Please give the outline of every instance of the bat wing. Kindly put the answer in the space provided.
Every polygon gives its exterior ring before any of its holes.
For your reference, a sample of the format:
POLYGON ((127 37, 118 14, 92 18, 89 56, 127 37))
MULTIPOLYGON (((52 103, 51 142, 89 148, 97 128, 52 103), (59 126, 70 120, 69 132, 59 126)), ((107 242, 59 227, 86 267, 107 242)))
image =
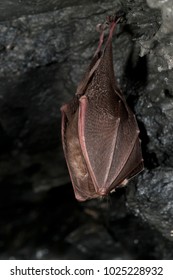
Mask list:
POLYGON ((67 104, 61 107, 62 119, 62 132, 61 130, 62 137, 62 141, 64 153, 66 159, 67 165, 72 183, 76 199, 80 201, 84 201, 89 198, 94 198, 99 196, 96 194, 94 186, 90 175, 87 168, 82 152, 79 141, 78 132, 78 110, 74 103, 72 107, 71 104, 67 104), (75 113, 71 114, 73 106, 75 113))
POLYGON ((138 137, 139 132, 135 117, 128 107, 124 98, 117 86, 115 81, 112 58, 112 37, 116 22, 111 22, 110 31, 108 39, 102 52, 100 50, 102 43, 102 36, 101 34, 99 46, 84 77, 79 85, 77 89, 76 96, 70 103, 65 105, 61 108, 62 114, 62 139, 64 152, 73 186, 76 198, 81 201, 91 198, 102 196, 107 194, 113 189, 123 184, 129 179, 139 173, 143 168, 143 163, 139 138, 138 137))
POLYGON ((80 100, 78 126, 80 145, 90 174, 96 191, 100 195, 104 195, 110 192, 114 188, 122 184, 124 180, 128 179, 140 172, 143 168, 141 150, 140 145, 140 141, 138 137, 139 131, 134 115, 120 97, 115 92, 111 100, 107 100, 106 101, 107 107, 98 105, 95 100, 90 99, 86 96, 81 97, 80 100), (114 115, 111 108, 110 113, 109 110, 114 103, 114 115))

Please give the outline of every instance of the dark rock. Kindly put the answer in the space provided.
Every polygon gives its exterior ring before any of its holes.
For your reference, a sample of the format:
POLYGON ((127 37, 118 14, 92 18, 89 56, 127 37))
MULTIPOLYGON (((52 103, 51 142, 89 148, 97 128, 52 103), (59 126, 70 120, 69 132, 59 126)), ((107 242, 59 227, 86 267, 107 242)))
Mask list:
POLYGON ((138 216, 142 217, 144 221, 149 222, 152 227, 159 231, 167 238, 173 241, 173 206, 172 202, 173 198, 173 175, 172 168, 157 168, 150 171, 146 171, 142 173, 139 177, 137 181, 136 189, 134 191, 134 188, 129 186, 128 190, 127 201, 128 207, 138 216))
POLYGON ((173 81, 172 77, 173 65, 172 43, 173 39, 172 20, 173 9, 170 1, 141 0, 137 1, 126 0, 122 5, 119 1, 79 1, 35 1, 35 5, 28 1, 14 1, 0 3, 0 112, 0 195, 1 215, 0 242, 1 258, 42 259, 76 259, 103 258, 112 259, 145 259, 172 258, 172 239, 171 235, 172 225, 172 206, 173 136, 173 81), (126 22, 120 25, 113 42, 115 71, 118 83, 126 95, 129 104, 136 114, 140 126, 144 161, 146 169, 143 173, 129 183, 126 190, 117 190, 116 194, 111 194, 109 200, 94 200, 79 204, 75 201, 71 184, 67 185, 70 180, 65 163, 61 145, 60 125, 61 126, 60 106, 74 96, 76 87, 97 46, 99 36, 94 27, 105 20, 105 16, 121 9, 126 13, 126 22))

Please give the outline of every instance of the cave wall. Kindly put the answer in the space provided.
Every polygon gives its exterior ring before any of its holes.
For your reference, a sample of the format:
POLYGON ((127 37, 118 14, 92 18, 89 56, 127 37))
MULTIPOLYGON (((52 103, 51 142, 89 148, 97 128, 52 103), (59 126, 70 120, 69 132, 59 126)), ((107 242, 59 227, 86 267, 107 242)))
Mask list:
POLYGON ((172 244, 173 205, 172 201, 173 179, 173 67, 172 51, 173 33, 171 21, 173 17, 172 1, 137 0, 117 1, 57 1, 13 1, 0 2, 0 134, 0 187, 1 223, 0 236, 3 241, 0 245, 2 258, 99 258, 164 258, 172 258, 171 248, 172 244), (97 46, 99 36, 95 28, 97 24, 104 21, 106 16, 120 9, 126 12, 126 22, 119 27, 113 41, 114 65, 117 82, 124 93, 130 106, 135 113, 140 127, 145 170, 128 184, 127 188, 109 196, 110 202, 94 200, 84 203, 77 203, 74 197, 62 150, 60 130, 61 123, 60 106, 71 99, 75 93, 76 88, 97 46), (93 245, 97 247, 98 255, 90 252, 93 245), (122 242, 118 234, 125 236, 122 242), (98 232, 100 241, 96 244, 98 232), (102 244, 108 242, 107 249, 102 244), (129 241, 126 235, 129 231, 129 241), (64 247, 61 246, 63 240, 64 247))

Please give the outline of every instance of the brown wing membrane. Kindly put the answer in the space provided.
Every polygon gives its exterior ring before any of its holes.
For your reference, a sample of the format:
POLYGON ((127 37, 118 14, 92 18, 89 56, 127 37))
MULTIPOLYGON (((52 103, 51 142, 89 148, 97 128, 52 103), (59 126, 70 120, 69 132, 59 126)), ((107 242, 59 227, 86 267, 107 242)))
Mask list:
POLYGON ((65 105, 61 108, 62 114, 62 139, 64 154, 66 159, 69 172, 70 176, 73 186, 76 199, 80 201, 84 201, 90 198, 98 197, 98 194, 96 194, 91 178, 86 165, 85 160, 82 153, 79 141, 78 132, 78 108, 75 113, 71 115, 72 109, 70 105, 65 105))
POLYGON ((108 177, 109 172, 112 162, 113 152, 111 155, 110 151, 114 151, 115 144, 116 142, 119 124, 119 119, 112 120, 107 117, 103 120, 103 116, 98 114, 93 108, 91 104, 87 104, 87 99, 84 95, 79 102, 81 102, 79 112, 79 118, 78 122, 79 126, 79 136, 81 148, 92 180, 97 194, 101 195, 105 194, 106 185, 105 184, 108 180, 107 175, 108 177))
POLYGON ((79 135, 80 143, 87 167, 89 171, 97 194, 104 195, 110 192, 114 188, 120 185, 123 180, 132 177, 135 169, 137 173, 137 168, 141 163, 142 158, 140 144, 138 137, 138 133, 139 133, 135 119, 131 111, 128 112, 120 99, 118 103, 118 107, 119 116, 108 114, 108 112, 103 113, 96 111, 96 105, 94 101, 93 105, 91 100, 87 100, 87 97, 82 97, 79 112, 79 135))
POLYGON ((104 49, 100 51, 103 41, 103 37, 104 33, 102 32, 98 48, 81 83, 79 84, 75 98, 68 104, 62 106, 62 139, 64 152, 73 186, 76 198, 81 201, 88 199, 94 198, 108 194, 111 190, 123 184, 138 173, 143 169, 143 164, 139 136, 138 138, 139 131, 135 117, 129 108, 122 94, 118 88, 115 81, 112 58, 112 35, 117 21, 110 22, 110 33, 104 49))

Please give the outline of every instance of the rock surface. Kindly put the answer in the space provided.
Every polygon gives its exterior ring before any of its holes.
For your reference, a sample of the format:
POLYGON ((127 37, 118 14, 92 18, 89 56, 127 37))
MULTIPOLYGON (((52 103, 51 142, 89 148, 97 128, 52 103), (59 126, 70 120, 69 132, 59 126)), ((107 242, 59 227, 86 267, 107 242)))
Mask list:
POLYGON ((13 0, 0 3, 0 136, 0 204, 1 208, 0 221, 0 258, 43 259, 148 259, 173 259, 172 246, 173 238, 171 234, 173 222, 173 144, 173 53, 172 49, 173 37, 172 23, 173 12, 172 1, 138 0, 127 0, 122 4, 118 1, 73 1, 67 0, 35 1, 34 6, 28 1, 19 1, 13 0), (144 161, 146 170, 129 183, 126 189, 119 189, 106 200, 93 200, 82 204, 75 201, 61 146, 60 125, 60 106, 71 99, 75 92, 76 86, 87 66, 97 46, 99 36, 95 29, 96 24, 104 21, 106 16, 121 8, 126 12, 126 22, 120 26, 114 39, 114 64, 117 81, 127 98, 129 104, 136 114, 140 126, 144 161))

